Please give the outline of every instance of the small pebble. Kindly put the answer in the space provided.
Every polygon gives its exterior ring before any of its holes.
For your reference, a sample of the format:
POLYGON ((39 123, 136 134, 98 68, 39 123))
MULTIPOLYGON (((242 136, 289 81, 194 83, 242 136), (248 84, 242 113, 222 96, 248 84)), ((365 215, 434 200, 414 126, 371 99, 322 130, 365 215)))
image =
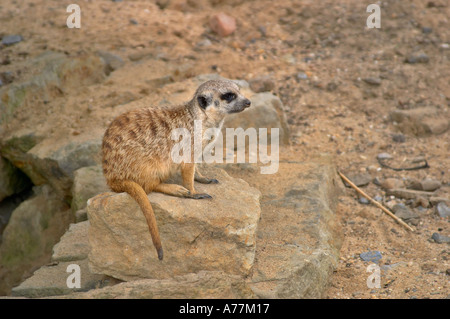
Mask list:
POLYGON ((358 202, 361 204, 368 205, 370 203, 368 199, 364 197, 359 197, 358 202))
POLYGON ((420 216, 415 212, 403 204, 402 203, 398 204, 397 204, 392 207, 392 210, 396 216, 402 219, 407 223, 416 226, 419 224, 419 220, 420 216))
POLYGON ((405 135, 400 133, 398 134, 393 134, 392 136, 392 140, 395 142, 400 143, 404 143, 406 140, 405 135))
POLYGON ((450 217, 450 208, 443 202, 441 202, 437 204, 435 208, 436 213, 440 216, 438 217, 445 218, 450 217))
POLYGON ((369 251, 360 254, 360 258, 364 261, 368 261, 376 263, 378 263, 379 260, 382 259, 382 256, 380 252, 378 251, 369 251))
POLYGON ((413 54, 406 58, 405 62, 410 64, 423 63, 428 63, 429 61, 429 56, 424 53, 420 53, 416 54, 413 54))
MULTIPOLYGON (((360 174, 356 174, 348 176, 349 180, 357 186, 359 186, 358 187, 367 185, 371 182, 372 178, 368 173, 362 173, 360 174)), ((346 182, 345 185, 349 186, 346 182)))
POLYGON ((307 74, 303 72, 300 72, 296 74, 296 78, 300 80, 304 80, 308 79, 308 75, 307 74))
POLYGON ((420 182, 422 190, 425 191, 429 191, 431 192, 436 190, 440 188, 442 184, 441 183, 440 181, 431 179, 424 179, 424 180, 420 182))
POLYGON ((370 78, 365 78, 362 80, 368 84, 376 86, 379 86, 381 83, 381 79, 376 77, 368 77, 370 78))
POLYGON ((432 239, 437 243, 450 243, 450 237, 446 236, 440 234, 435 232, 435 233, 432 234, 431 239, 432 239))
POLYGON ((10 45, 18 43, 22 41, 23 39, 24 38, 20 35, 7 35, 2 38, 2 44, 5 45, 10 45))
POLYGON ((432 33, 432 28, 430 27, 424 27, 423 26, 422 31, 424 34, 428 34, 432 33))
POLYGON ((390 159, 393 157, 390 154, 386 153, 380 153, 377 155, 377 159, 382 159, 380 160, 386 159, 390 159))

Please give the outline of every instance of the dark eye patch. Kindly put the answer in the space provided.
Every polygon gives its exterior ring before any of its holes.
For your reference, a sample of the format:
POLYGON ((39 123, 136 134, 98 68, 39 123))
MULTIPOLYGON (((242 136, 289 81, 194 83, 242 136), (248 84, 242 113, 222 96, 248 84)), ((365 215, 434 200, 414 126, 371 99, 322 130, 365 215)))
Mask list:
POLYGON ((231 102, 233 100, 237 98, 236 94, 231 92, 226 92, 228 93, 222 94, 220 98, 223 100, 228 101, 226 102, 231 102))

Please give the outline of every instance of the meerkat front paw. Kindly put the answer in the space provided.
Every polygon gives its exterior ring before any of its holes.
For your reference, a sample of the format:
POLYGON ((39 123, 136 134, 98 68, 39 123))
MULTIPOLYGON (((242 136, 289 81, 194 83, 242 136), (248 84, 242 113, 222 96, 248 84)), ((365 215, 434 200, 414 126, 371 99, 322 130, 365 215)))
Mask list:
POLYGON ((216 179, 212 179, 201 177, 203 178, 196 177, 195 180, 196 181, 203 184, 217 184, 220 182, 216 179))

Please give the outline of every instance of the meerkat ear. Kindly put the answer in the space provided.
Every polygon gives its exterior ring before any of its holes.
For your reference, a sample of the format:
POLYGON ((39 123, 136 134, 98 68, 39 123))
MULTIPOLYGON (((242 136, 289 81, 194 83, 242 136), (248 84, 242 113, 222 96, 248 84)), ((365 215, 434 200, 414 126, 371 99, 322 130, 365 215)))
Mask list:
POLYGON ((205 95, 201 95, 197 97, 197 100, 199 105, 202 109, 206 109, 206 108, 211 102, 211 97, 203 96, 205 95))

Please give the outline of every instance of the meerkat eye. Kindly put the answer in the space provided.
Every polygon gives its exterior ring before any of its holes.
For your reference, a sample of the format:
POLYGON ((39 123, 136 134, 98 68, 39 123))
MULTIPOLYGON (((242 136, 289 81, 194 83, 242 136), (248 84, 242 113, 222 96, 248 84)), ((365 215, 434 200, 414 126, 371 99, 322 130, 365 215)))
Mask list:
POLYGON ((211 103, 211 101, 212 99, 213 98, 201 95, 197 97, 197 101, 198 101, 200 107, 204 109, 211 103))
POLYGON ((219 97, 223 100, 227 101, 228 103, 232 101, 237 97, 235 93, 229 92, 228 92, 224 94, 219 97))

